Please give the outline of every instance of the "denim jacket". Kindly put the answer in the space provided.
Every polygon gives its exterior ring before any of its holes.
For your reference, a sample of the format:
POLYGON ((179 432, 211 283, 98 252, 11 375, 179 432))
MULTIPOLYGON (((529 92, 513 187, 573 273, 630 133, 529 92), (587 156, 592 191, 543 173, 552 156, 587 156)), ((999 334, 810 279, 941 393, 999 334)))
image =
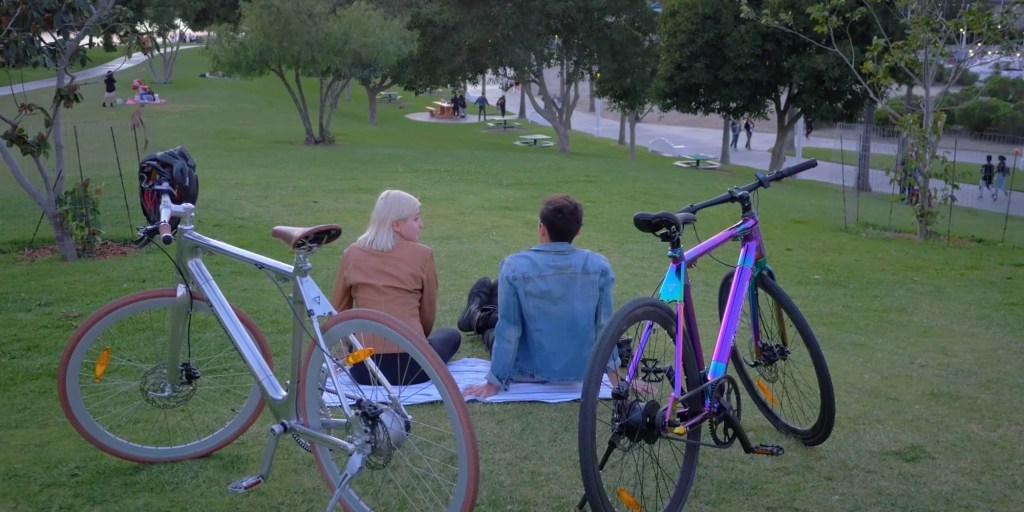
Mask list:
POLYGON ((612 291, 614 276, 606 257, 593 252, 574 248, 569 242, 542 243, 507 257, 500 265, 498 292, 498 317, 492 354, 491 372, 486 379, 506 391, 511 381, 577 381, 582 379, 591 351, 598 335, 612 314, 612 291))

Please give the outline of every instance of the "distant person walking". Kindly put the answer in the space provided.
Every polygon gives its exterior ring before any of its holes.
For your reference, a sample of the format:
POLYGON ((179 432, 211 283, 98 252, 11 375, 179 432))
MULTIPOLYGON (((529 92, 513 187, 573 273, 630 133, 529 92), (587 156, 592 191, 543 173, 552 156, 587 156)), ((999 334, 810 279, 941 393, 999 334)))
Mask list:
POLYGON ((1005 183, 1008 172, 1008 168, 1006 164, 1006 157, 1003 155, 998 155, 998 163, 995 169, 995 191, 993 195, 993 201, 997 198, 999 190, 1003 192, 1005 196, 1009 196, 1005 183))
POLYGON ((979 188, 978 199, 981 199, 984 191, 988 190, 991 194, 994 201, 997 197, 997 192, 992 188, 995 167, 992 163, 992 155, 986 155, 986 163, 981 165, 980 172, 981 178, 979 184, 979 188))
POLYGON ((730 130, 732 135, 730 144, 730 148, 734 149, 738 149, 738 142, 740 134, 740 125, 737 119, 732 119, 730 122, 730 130))
POLYGON ((809 118, 808 118, 806 119, 805 120, 805 138, 808 139, 810 138, 810 135, 813 130, 813 120, 809 118))
POLYGON ((746 117, 743 127, 746 134, 746 138, 745 149, 750 150, 751 148, 751 144, 752 132, 755 126, 750 117, 746 117))
POLYGON ((496 105, 499 109, 501 117, 505 117, 506 113, 506 99, 504 94, 497 100, 496 105))
POLYGON ((458 101, 459 117, 464 118, 466 117, 466 111, 467 105, 464 94, 458 94, 458 101))
POLYGON ((115 85, 116 81, 112 71, 107 71, 104 81, 105 87, 105 93, 102 105, 105 108, 109 101, 110 107, 116 106, 116 89, 115 85))
POLYGON ((478 107, 478 122, 482 119, 486 122, 486 107, 489 103, 485 95, 481 94, 474 102, 478 107))

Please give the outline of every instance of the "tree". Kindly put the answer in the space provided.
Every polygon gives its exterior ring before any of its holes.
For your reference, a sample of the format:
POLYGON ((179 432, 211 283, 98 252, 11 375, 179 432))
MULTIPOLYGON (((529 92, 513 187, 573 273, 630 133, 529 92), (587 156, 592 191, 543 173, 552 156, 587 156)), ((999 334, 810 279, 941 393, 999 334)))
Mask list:
POLYGON ((634 160, 636 151, 635 126, 651 109, 652 95, 651 88, 657 69, 659 58, 656 34, 656 15, 645 1, 632 4, 633 10, 612 21, 619 28, 609 31, 611 36, 599 42, 599 71, 591 85, 591 99, 595 93, 609 100, 622 115, 629 128, 629 145, 630 159, 634 160))
POLYGON ((0 65, 6 67, 43 66, 54 69, 56 77, 55 90, 51 103, 46 107, 25 101, 16 101, 17 111, 11 114, 0 113, 0 121, 7 127, 0 136, 4 143, 0 148, 0 155, 17 182, 42 210, 52 229, 62 258, 70 262, 78 258, 74 237, 58 209, 58 202, 63 192, 65 164, 61 112, 81 101, 75 76, 67 73, 73 63, 84 64, 86 56, 81 44, 84 38, 98 34, 98 25, 108 18, 116 0, 101 0, 68 2, 61 0, 6 0, 0 7, 0 65), (40 178, 40 185, 34 184, 12 152, 13 147, 30 160, 40 178), (26 125, 40 118, 43 125, 35 135, 30 135, 26 125), (53 167, 44 159, 50 156, 52 149, 53 167))
POLYGON ((776 2, 767 2, 762 9, 750 10, 765 24, 799 36, 838 57, 879 107, 884 109, 907 137, 909 165, 917 171, 907 173, 912 185, 922 192, 913 209, 917 224, 917 238, 924 240, 937 217, 940 206, 953 199, 958 186, 955 171, 944 156, 937 154, 938 144, 945 127, 946 115, 940 107, 939 100, 966 70, 993 51, 997 53, 1015 51, 1020 41, 1016 14, 1024 4, 1019 0, 1007 0, 1000 11, 991 11, 983 4, 952 0, 829 0, 815 2, 805 9, 813 24, 809 26, 793 24, 793 13, 776 2), (893 108, 879 92, 904 79, 923 93, 919 103, 901 111, 893 108), (873 44, 864 52, 850 52, 850 27, 870 27, 874 34, 873 44), (948 186, 945 192, 930 188, 932 178, 942 179, 948 186), (886 30, 886 20, 895 19, 901 30, 886 30), (950 71, 944 81, 935 80, 947 63, 950 71))
POLYGON ((128 41, 130 49, 138 48, 147 58, 147 65, 152 75, 154 83, 165 84, 170 83, 183 41, 184 26, 181 20, 183 14, 198 7, 198 0, 121 0, 121 4, 132 13, 131 23, 124 25, 126 29, 120 34, 122 41, 128 41), (157 60, 160 64, 160 72, 157 71, 157 60))
POLYGON ((341 27, 349 42, 348 75, 355 79, 367 92, 369 111, 368 124, 377 125, 376 97, 379 93, 395 85, 399 76, 401 62, 415 51, 416 43, 415 34, 406 27, 406 20, 401 17, 389 17, 380 9, 364 2, 360 1, 346 8, 346 26, 341 27))
POLYGON ((333 114, 337 107, 338 98, 348 83, 350 36, 344 29, 357 21, 346 19, 345 8, 336 8, 320 0, 254 0, 242 4, 238 29, 222 25, 215 29, 216 35, 210 42, 211 63, 218 70, 244 78, 253 78, 271 74, 279 79, 293 101, 305 133, 304 142, 309 145, 332 144, 335 138, 330 130, 333 114), (317 79, 319 90, 315 107, 317 114, 315 130, 310 113, 311 109, 303 84, 304 76, 317 79))
MULTIPOLYGON (((823 118, 836 117, 861 110, 865 97, 851 75, 834 56, 799 38, 772 30, 758 22, 741 16, 740 4, 736 2, 705 2, 697 0, 680 0, 664 5, 659 26, 663 49, 661 68, 654 87, 663 107, 674 108, 682 112, 738 118, 746 115, 764 119, 770 110, 775 113, 777 133, 769 168, 775 171, 783 166, 787 143, 800 117, 823 118), (727 59, 708 48, 727 48, 727 59)), ((797 10, 809 0, 780 0, 797 10)), ((794 23, 809 24, 808 18, 795 16, 794 23)), ((759 0, 748 3, 759 5, 759 0)))

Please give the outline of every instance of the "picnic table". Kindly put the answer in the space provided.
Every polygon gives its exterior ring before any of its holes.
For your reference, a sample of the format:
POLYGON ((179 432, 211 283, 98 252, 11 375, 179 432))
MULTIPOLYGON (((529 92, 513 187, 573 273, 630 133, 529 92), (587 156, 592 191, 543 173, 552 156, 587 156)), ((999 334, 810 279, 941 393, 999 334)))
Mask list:
POLYGON ((681 156, 687 160, 681 160, 674 162, 674 165, 682 167, 687 167, 711 169, 715 169, 720 167, 720 163, 715 160, 713 156, 701 153, 694 153, 681 156))
POLYGON ((380 98, 384 100, 389 103, 397 100, 401 98, 397 93, 390 91, 384 91, 380 93, 380 98))
POLYGON ((440 118, 445 118, 454 119, 454 115, 453 104, 445 101, 434 101, 433 103, 439 108, 427 107, 431 117, 440 118))
POLYGON ((555 144, 545 139, 549 139, 552 137, 541 134, 533 134, 531 135, 523 135, 519 136, 520 140, 513 142, 517 145, 524 146, 545 147, 552 146, 555 144))
POLYGON ((494 122, 487 122, 488 126, 497 128, 498 127, 502 128, 502 130, 506 130, 510 128, 515 128, 519 126, 519 123, 514 122, 510 123, 509 121, 513 121, 519 118, 514 115, 505 115, 507 116, 492 117, 494 120, 494 122))

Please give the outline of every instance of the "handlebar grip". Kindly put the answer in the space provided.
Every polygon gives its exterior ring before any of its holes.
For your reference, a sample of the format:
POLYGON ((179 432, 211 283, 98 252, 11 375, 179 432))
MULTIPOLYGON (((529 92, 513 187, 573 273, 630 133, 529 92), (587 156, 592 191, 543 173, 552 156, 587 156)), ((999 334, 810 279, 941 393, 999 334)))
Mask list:
POLYGON ((778 170, 779 179, 787 178, 810 169, 815 167, 819 164, 816 159, 810 159, 779 171, 778 170))
POLYGON ((169 223, 163 222, 159 224, 159 233, 161 237, 161 241, 166 245, 170 245, 173 241, 173 237, 171 233, 171 227, 169 223))

